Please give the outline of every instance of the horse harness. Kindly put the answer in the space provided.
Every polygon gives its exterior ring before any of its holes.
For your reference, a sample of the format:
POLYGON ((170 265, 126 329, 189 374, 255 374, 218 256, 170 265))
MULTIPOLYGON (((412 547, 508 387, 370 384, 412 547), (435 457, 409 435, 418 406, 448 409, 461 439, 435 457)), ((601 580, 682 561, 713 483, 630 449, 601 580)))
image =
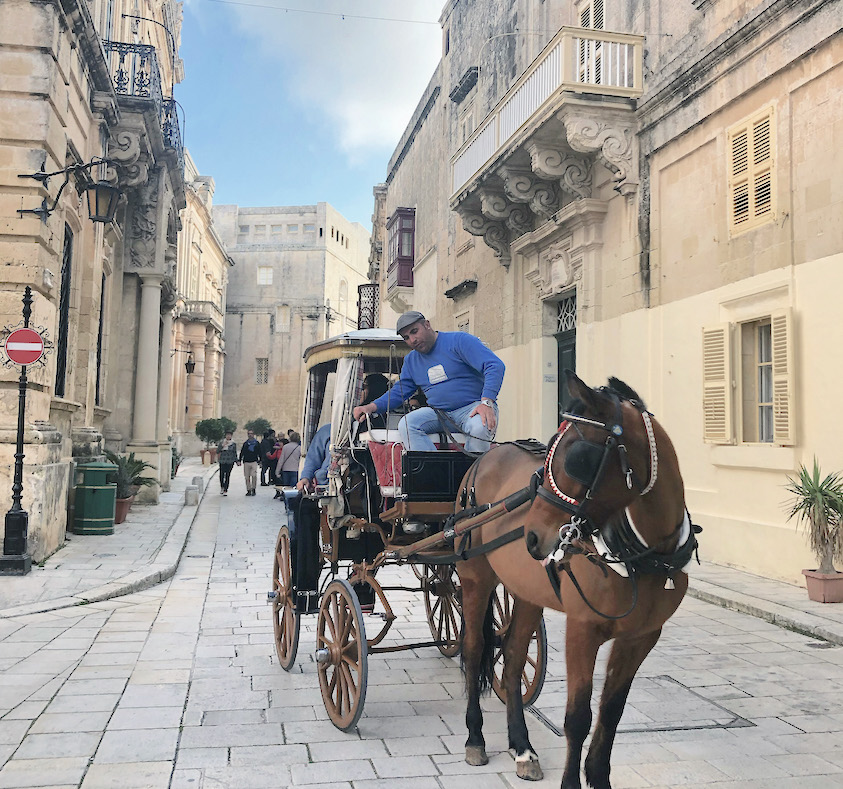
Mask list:
POLYGON ((455 547, 454 557, 441 557, 437 563, 468 559, 494 550, 524 536, 523 525, 477 547, 470 547, 471 533, 474 529, 527 503, 532 504, 538 497, 571 515, 571 521, 560 526, 555 548, 543 562, 554 592, 561 603, 561 588, 558 565, 567 573, 582 599, 591 610, 605 619, 614 620, 628 616, 636 606, 638 597, 637 574, 666 575, 665 589, 676 588, 672 577, 686 566, 698 549, 696 535, 703 529, 691 523, 688 512, 672 533, 654 545, 648 546, 638 534, 626 512, 602 529, 591 522, 587 510, 589 503, 594 500, 605 473, 612 451, 617 450, 627 489, 637 488, 641 497, 652 491, 658 477, 658 453, 650 415, 636 400, 628 400, 641 414, 649 444, 650 475, 646 485, 642 485, 629 464, 622 423, 621 400, 612 390, 603 389, 615 402, 614 421, 603 422, 568 412, 562 414, 563 420, 548 448, 536 441, 511 442, 523 450, 546 455, 544 464, 533 473, 526 487, 497 502, 477 506, 474 483, 480 461, 474 465, 471 476, 460 498, 461 509, 444 523, 443 536, 446 542, 455 547), (607 565, 623 564, 633 588, 633 598, 629 609, 620 615, 608 615, 597 610, 586 597, 569 564, 571 556, 583 555, 607 574, 607 565), (587 487, 581 500, 562 492, 554 477, 551 466, 560 440, 571 428, 580 434, 580 440, 574 443, 565 458, 565 474, 587 487), (607 436, 602 445, 586 440, 578 425, 594 426, 606 432, 607 436), (681 534, 683 527, 687 527, 687 538, 670 553, 659 553, 659 548, 681 534), (602 555, 589 540, 601 536, 609 552, 602 555), (459 528, 458 523, 467 519, 472 521, 459 528))

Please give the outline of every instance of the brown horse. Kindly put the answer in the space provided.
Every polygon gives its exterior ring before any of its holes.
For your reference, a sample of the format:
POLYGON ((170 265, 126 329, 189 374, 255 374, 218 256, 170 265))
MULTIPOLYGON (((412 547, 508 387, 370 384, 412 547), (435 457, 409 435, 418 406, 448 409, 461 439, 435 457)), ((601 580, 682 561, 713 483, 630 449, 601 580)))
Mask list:
POLYGON ((585 762, 586 781, 594 789, 610 789, 610 756, 616 732, 635 673, 660 637, 662 626, 676 610, 687 590, 687 575, 681 571, 697 543, 685 509, 683 484, 674 448, 664 429, 649 415, 637 394, 622 382, 611 378, 609 388, 591 389, 568 370, 568 389, 577 400, 554 438, 542 473, 534 456, 511 444, 493 448, 468 473, 462 483, 468 502, 494 502, 528 486, 532 475, 537 475, 532 502, 476 529, 471 534, 471 548, 502 538, 492 551, 459 563, 464 623, 462 658, 467 690, 467 725, 466 760, 471 764, 487 763, 479 697, 492 679, 490 595, 499 580, 517 598, 503 648, 509 747, 515 757, 518 776, 532 781, 543 778, 538 758, 530 744, 521 697, 521 678, 529 643, 545 607, 566 612, 567 703, 564 726, 568 749, 561 789, 581 789, 580 769, 583 746, 591 727, 591 695, 596 656, 600 645, 614 638, 594 733, 585 762), (597 556, 593 538, 601 536, 626 563, 629 577, 622 577, 597 556), (523 523, 524 539, 504 539, 523 523))

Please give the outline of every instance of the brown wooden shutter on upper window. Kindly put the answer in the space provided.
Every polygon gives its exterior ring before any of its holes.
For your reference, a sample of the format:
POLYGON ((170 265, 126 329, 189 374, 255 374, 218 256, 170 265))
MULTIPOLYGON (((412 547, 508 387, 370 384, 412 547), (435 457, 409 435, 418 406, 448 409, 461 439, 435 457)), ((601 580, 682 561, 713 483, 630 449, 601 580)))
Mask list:
POLYGON ((774 165, 774 112, 771 106, 748 120, 732 128, 727 134, 729 186, 729 225, 731 236, 773 220, 775 212, 774 165))
POLYGON ((730 334, 730 325, 726 323, 703 328, 703 438, 706 443, 725 444, 732 443, 732 388, 730 334))
POLYGON ((791 310, 784 309, 771 313, 773 396, 773 439, 775 444, 788 445, 795 445, 793 380, 793 339, 791 310))

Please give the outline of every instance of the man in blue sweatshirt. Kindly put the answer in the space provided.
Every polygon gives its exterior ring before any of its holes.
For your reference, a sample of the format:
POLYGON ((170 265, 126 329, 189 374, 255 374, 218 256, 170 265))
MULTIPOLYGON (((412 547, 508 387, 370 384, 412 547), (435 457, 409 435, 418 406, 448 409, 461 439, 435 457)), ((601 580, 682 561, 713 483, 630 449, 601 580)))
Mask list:
POLYGON ((494 435, 498 417, 497 397, 502 384, 505 364, 476 337, 464 332, 437 332, 421 312, 411 311, 400 315, 395 329, 412 350, 405 358, 400 378, 393 388, 370 404, 358 406, 353 411, 354 419, 363 420, 366 414, 384 413, 399 407, 421 386, 429 406, 412 411, 402 418, 398 426, 404 446, 411 450, 436 450, 435 444, 429 435, 441 432, 440 421, 433 408, 444 410, 453 424, 446 424, 449 430, 457 429, 467 436, 466 450, 476 452, 486 451, 494 435))

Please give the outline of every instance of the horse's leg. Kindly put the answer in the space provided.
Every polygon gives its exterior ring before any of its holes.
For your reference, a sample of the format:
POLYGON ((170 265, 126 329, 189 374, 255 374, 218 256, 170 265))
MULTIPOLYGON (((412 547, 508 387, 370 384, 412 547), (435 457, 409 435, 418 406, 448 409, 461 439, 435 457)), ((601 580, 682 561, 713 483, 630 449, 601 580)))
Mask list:
POLYGON ((468 736, 466 743, 466 762, 475 766, 487 764, 488 760, 485 749, 485 741, 482 733, 483 717, 480 705, 480 694, 490 685, 494 649, 490 602, 491 593, 497 581, 485 557, 477 557, 460 565, 458 569, 462 593, 463 635, 461 658, 467 694, 466 721, 468 736))
POLYGON ((541 780, 543 776, 538 757, 531 745, 524 715, 521 681, 530 641, 541 620, 542 608, 516 598, 503 649, 504 667, 502 678, 506 696, 509 747, 515 758, 518 777, 528 780, 541 780))
POLYGON ((593 676, 596 658, 599 647, 606 639, 599 625, 590 622, 567 619, 566 630, 567 701, 564 728, 567 744, 567 756, 562 780, 561 789, 581 789, 580 772, 583 745, 591 727, 591 700, 593 684, 593 676))
POLYGON ((605 683, 601 698, 597 722, 585 763, 585 773, 588 785, 594 789, 611 789, 610 778, 610 757, 616 733, 634 677, 640 666, 660 637, 661 629, 640 636, 628 638, 620 637, 613 644, 607 667, 605 683))

